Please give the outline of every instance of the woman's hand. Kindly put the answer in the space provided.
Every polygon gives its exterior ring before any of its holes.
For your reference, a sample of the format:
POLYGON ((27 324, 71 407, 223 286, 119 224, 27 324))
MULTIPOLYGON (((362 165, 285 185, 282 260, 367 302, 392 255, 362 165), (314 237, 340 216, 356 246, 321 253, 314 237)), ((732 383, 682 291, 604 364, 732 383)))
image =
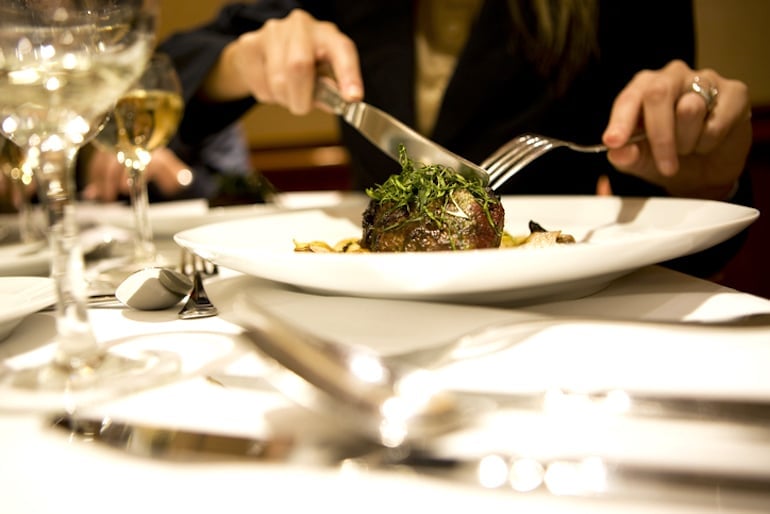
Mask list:
POLYGON ((111 202, 116 201, 119 195, 128 192, 128 173, 125 168, 117 159, 113 153, 94 148, 87 155, 85 165, 85 182, 81 195, 84 200, 104 202, 111 202))
MULTIPOLYGON (((96 149, 91 154, 86 164, 87 182, 81 196, 86 200, 105 202, 115 201, 119 195, 129 195, 129 173, 112 153, 96 149)), ((192 172, 187 165, 170 149, 163 147, 152 152, 152 158, 144 172, 147 182, 153 182, 165 198, 173 198, 190 185, 194 177, 192 172)))
POLYGON ((693 70, 681 61, 673 61, 658 71, 640 71, 621 92, 615 100, 602 141, 611 148, 607 158, 618 169, 664 187, 671 195, 724 200, 730 196, 744 167, 752 141, 751 112, 747 86, 740 81, 727 79, 710 69, 693 70), (705 89, 716 88, 717 93, 710 111, 705 97, 693 91, 692 85, 695 80, 705 89), (624 145, 631 134, 642 130, 648 135, 646 141, 630 145, 624 145))
POLYGON ((217 64, 208 75, 201 92, 204 96, 216 101, 230 100, 251 95, 261 102, 282 105, 295 114, 306 114, 313 107, 313 91, 319 63, 325 65, 335 77, 342 96, 349 101, 360 100, 363 96, 363 84, 360 74, 358 53, 353 42, 332 23, 317 20, 305 11, 295 9, 287 17, 268 21, 258 30, 244 34, 225 48, 217 64))

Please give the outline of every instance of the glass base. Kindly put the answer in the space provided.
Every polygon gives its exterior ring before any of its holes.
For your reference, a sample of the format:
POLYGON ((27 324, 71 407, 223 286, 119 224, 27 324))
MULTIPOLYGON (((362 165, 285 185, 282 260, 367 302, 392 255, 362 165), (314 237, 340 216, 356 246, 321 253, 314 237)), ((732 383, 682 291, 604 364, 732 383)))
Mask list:
POLYGON ((106 352, 97 366, 71 370, 50 362, 42 365, 17 369, 6 367, 0 368, 0 411, 50 411, 73 410, 77 408, 117 398, 121 396, 166 383, 178 374, 181 368, 181 360, 175 353, 143 350, 131 355, 106 352))

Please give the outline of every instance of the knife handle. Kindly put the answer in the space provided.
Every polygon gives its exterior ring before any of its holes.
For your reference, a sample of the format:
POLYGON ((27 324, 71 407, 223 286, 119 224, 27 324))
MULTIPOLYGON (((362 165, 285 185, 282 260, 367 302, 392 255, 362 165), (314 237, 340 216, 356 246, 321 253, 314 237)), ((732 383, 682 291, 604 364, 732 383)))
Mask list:
POLYGON ((349 104, 341 96, 334 82, 330 77, 322 76, 318 76, 315 83, 314 94, 314 98, 318 105, 331 113, 342 116, 345 112, 349 104))

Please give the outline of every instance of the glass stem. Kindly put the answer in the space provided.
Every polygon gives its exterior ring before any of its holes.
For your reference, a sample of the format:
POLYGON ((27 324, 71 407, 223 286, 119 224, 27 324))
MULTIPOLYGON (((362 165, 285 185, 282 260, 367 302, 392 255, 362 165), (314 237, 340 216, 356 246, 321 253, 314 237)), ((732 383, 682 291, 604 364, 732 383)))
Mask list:
POLYGON ((136 262, 150 262, 154 260, 156 256, 156 248, 153 241, 153 235, 151 225, 149 219, 149 203, 146 179, 144 170, 133 168, 129 168, 129 181, 130 199, 133 211, 135 223, 134 240, 134 256, 136 262))
POLYGON ((51 276, 55 282, 57 299, 56 318, 59 339, 53 363, 67 373, 76 373, 95 368, 101 362, 103 355, 92 332, 87 311, 87 282, 84 275, 84 264, 74 203, 74 161, 76 149, 65 148, 40 152, 35 172, 41 197, 45 203, 49 233, 49 242, 52 255, 51 266, 51 276))
POLYGON ((20 240, 24 243, 29 243, 40 240, 40 231, 36 228, 35 220, 33 216, 34 212, 29 200, 26 196, 26 185, 20 180, 12 179, 13 197, 13 201, 18 214, 20 240))

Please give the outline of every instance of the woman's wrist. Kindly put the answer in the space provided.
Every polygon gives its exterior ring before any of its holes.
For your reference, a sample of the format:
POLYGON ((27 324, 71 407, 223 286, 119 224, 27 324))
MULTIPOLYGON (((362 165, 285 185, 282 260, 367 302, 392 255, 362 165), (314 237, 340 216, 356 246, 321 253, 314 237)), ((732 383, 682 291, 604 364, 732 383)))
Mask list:
POLYGON ((205 99, 211 101, 222 102, 241 99, 250 95, 250 93, 235 65, 237 46, 241 40, 237 39, 225 46, 219 58, 213 68, 211 69, 203 83, 199 93, 205 99))

